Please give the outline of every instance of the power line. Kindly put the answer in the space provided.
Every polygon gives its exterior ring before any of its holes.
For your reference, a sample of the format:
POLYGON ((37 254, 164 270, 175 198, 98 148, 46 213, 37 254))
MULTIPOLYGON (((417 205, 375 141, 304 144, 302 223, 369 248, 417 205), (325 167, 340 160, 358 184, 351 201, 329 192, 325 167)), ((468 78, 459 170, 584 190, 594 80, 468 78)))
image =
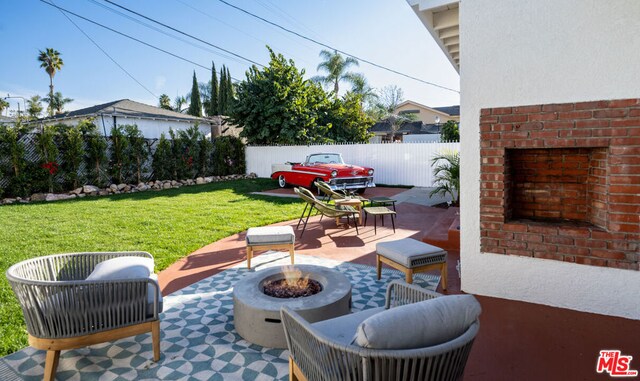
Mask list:
MULTIPOLYGON (((303 35, 297 32, 282 26, 230 3, 225 0, 217 0, 220 2, 228 6, 275 27, 285 31, 303 39, 353 58, 373 66, 416 81, 446 90, 454 92, 459 94, 460 92, 457 90, 433 83, 398 71, 357 56, 331 46, 309 37, 303 35)), ((110 2, 110 0, 104 0, 110 2)))
MULTIPOLYGON (((48 2, 44 0, 39 0, 42 2, 57 9, 93 24, 99 26, 112 32, 134 41, 156 50, 164 53, 181 60, 192 64, 206 70, 211 70, 211 68, 200 64, 183 57, 179 55, 175 54, 151 44, 121 32, 102 24, 56 5, 48 2)), ((239 80, 233 77, 232 76, 232 80, 238 82, 239 80)))
POLYGON ((240 63, 243 62, 234 57, 218 52, 206 47, 197 44, 185 38, 180 37, 172 34, 160 28, 156 27, 134 17, 128 15, 116 9, 110 7, 95 0, 88 0, 96 5, 101 7, 107 10, 120 16, 128 19, 138 24, 155 31, 177 40, 188 44, 202 50, 206 51, 224 58, 232 60, 236 62, 240 63))
POLYGON ((187 33, 156 20, 137 12, 113 2, 110 0, 103 0, 106 2, 150 21, 157 24, 181 34, 191 38, 195 40, 223 51, 234 56, 242 59, 249 62, 261 67, 264 67, 264 65, 238 54, 206 41, 187 33))
MULTIPOLYGON (((70 22, 88 39, 101 51, 116 65, 128 76, 139 85, 155 98, 159 97, 155 94, 145 86, 131 74, 112 57, 95 41, 79 26, 65 13, 59 8, 60 13, 70 22)), ((51 0, 53 5, 56 4, 51 0)))

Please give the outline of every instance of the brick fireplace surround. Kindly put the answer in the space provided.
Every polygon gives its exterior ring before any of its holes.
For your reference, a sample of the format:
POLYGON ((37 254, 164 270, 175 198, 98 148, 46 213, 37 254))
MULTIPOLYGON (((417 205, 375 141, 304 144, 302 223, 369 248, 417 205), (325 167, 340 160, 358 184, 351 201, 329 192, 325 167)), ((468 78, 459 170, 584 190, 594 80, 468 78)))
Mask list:
POLYGON ((480 116, 481 152, 480 219, 482 252, 533 257, 596 266, 639 270, 640 254, 640 98, 573 103, 537 105, 483 109, 480 116))

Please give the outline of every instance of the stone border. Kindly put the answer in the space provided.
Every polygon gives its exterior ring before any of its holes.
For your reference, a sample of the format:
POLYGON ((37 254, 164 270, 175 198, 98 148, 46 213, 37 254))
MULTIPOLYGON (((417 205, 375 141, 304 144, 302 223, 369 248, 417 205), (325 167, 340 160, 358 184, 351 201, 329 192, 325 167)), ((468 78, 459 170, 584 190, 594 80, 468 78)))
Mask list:
POLYGON ((178 188, 185 186, 200 185, 215 182, 243 179, 253 179, 258 177, 254 172, 247 175, 234 175, 220 176, 198 177, 196 179, 178 180, 159 180, 146 182, 142 182, 138 184, 112 184, 105 188, 101 188, 91 185, 85 185, 66 193, 38 193, 26 198, 7 198, 0 200, 0 205, 8 205, 18 203, 26 203, 46 201, 50 202, 64 200, 79 198, 101 196, 108 196, 116 194, 137 193, 151 190, 156 191, 178 188))

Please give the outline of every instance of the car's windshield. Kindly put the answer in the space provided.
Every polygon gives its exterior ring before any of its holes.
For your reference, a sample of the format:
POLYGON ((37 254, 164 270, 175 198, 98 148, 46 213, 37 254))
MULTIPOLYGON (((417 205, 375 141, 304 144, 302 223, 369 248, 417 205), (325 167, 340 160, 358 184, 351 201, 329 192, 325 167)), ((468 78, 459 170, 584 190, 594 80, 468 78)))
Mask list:
POLYGON ((343 162, 340 154, 313 154, 308 156, 307 161, 309 163, 313 163, 332 164, 334 163, 339 164, 343 164, 343 162))

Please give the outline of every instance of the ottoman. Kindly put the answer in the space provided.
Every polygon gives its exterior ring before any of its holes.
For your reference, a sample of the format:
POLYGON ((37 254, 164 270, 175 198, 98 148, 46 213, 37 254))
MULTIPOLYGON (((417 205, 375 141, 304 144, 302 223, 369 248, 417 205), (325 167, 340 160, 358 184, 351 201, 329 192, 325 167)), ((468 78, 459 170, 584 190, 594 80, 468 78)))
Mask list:
POLYGON ((268 226, 266 227, 259 227, 249 228, 246 235, 247 259, 248 268, 251 268, 251 261, 254 250, 288 250, 291 257, 291 263, 294 264, 294 251, 295 235, 292 226, 268 226))
POLYGON ((377 260, 377 278, 381 279, 381 265, 384 263, 405 273, 407 283, 413 283, 413 273, 429 271, 435 269, 440 270, 443 290, 446 290, 447 274, 447 266, 446 262, 447 252, 439 247, 434 246, 409 238, 404 239, 384 242, 376 244, 377 260))

